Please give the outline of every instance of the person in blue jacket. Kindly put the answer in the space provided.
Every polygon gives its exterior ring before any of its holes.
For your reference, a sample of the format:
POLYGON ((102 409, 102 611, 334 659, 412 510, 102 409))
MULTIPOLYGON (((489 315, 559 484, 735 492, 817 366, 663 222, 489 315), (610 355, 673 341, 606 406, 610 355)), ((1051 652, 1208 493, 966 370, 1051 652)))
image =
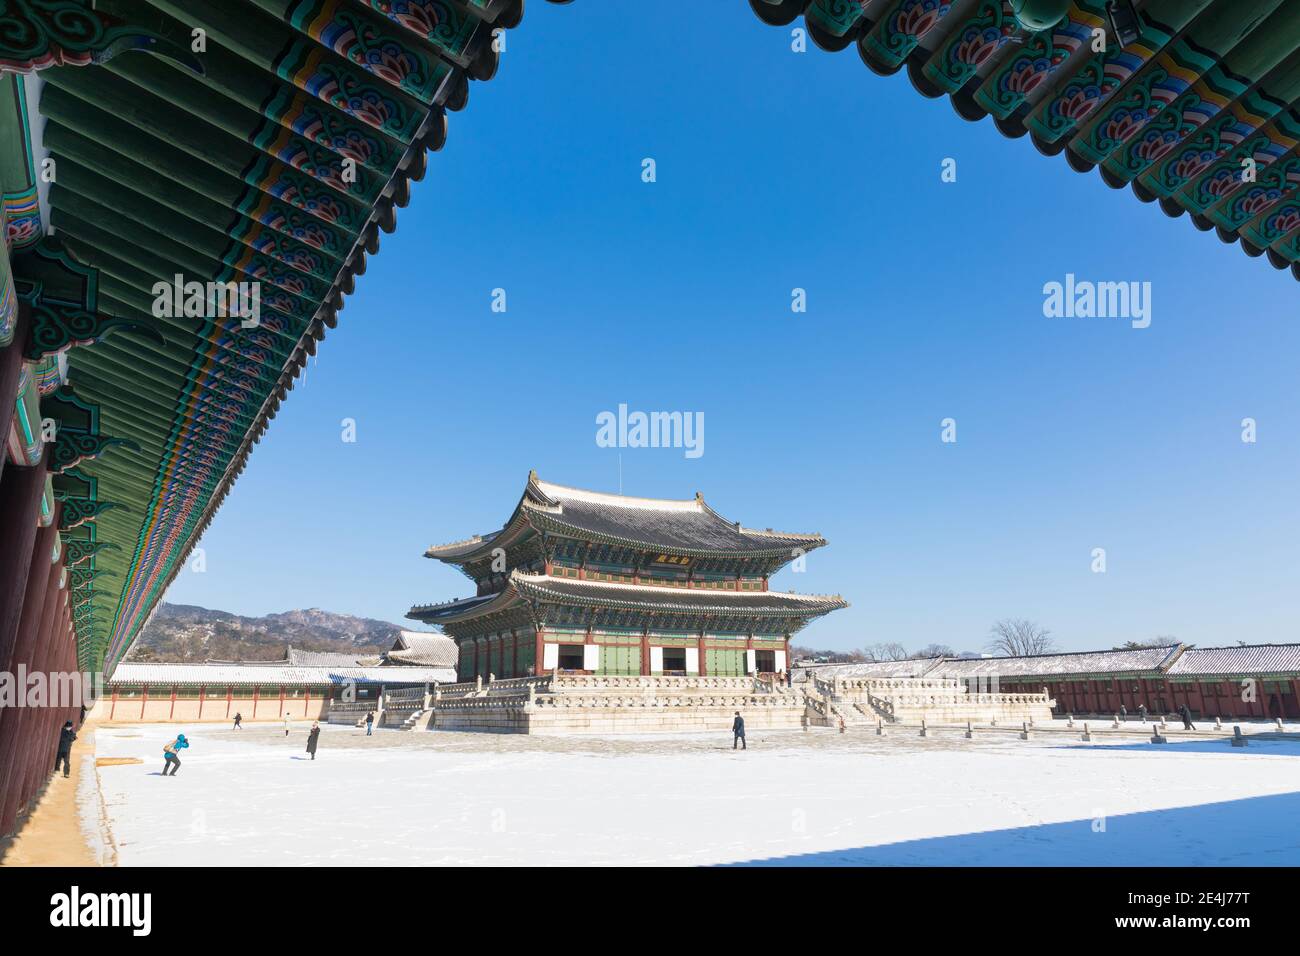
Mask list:
POLYGON ((183 749, 188 748, 189 744, 184 734, 178 734, 176 739, 164 747, 164 754, 165 760, 163 776, 169 775, 169 769, 173 777, 181 765, 178 752, 183 749))

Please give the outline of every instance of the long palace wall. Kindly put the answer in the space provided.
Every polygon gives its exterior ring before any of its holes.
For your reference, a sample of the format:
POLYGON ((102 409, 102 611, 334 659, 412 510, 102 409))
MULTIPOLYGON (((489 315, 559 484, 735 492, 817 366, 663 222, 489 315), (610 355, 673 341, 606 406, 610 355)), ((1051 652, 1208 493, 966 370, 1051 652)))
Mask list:
POLYGON ((1046 691, 1057 700, 1057 713, 1111 717, 1123 711, 1135 715, 1143 705, 1150 714, 1172 714, 1185 704, 1194 717, 1209 719, 1300 719, 1300 675, 1286 674, 1270 677, 1215 678, 1209 679, 1153 677, 1145 675, 1116 678, 1092 678, 1002 679, 1000 689, 1016 692, 1046 691))
POLYGON ((210 723, 231 722, 238 712, 243 722, 293 720, 326 720, 330 711, 329 687, 316 688, 285 689, 282 695, 277 688, 270 693, 254 693, 253 688, 218 688, 204 689, 192 688, 173 693, 171 688, 160 688, 151 693, 141 690, 125 692, 112 691, 96 708, 95 715, 100 720, 115 723, 160 722, 210 723))

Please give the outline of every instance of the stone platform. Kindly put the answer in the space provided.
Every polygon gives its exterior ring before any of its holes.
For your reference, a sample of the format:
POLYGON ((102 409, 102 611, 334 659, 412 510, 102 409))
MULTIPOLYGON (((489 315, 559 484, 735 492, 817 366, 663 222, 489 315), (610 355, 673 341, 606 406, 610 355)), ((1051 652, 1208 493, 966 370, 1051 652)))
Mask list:
POLYGON ((836 677, 828 679, 813 676, 810 694, 830 703, 832 715, 839 713, 849 722, 882 720, 886 723, 917 724, 924 720, 929 724, 997 723, 1018 725, 1023 722, 1040 723, 1051 721, 1054 702, 1044 694, 970 692, 964 682, 956 679, 918 678, 836 677))
POLYGON ((742 713, 748 730, 797 729, 802 725, 806 705, 802 691, 787 691, 750 677, 674 677, 563 675, 442 686, 434 694, 430 729, 542 734, 591 733, 597 734, 646 733, 729 732, 736 711, 742 713))

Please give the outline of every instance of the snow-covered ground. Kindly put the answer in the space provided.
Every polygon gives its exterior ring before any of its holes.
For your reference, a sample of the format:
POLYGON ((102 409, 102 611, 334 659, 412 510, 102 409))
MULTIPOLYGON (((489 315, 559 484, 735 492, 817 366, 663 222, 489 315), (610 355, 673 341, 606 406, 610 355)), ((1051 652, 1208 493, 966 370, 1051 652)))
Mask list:
POLYGON ((703 864, 750 862, 785 864, 1300 865, 1300 742, 1255 740, 1246 748, 1231 748, 1225 739, 1191 739, 1155 746, 1139 735, 1088 744, 1064 732, 1021 741, 1011 732, 980 734, 973 741, 950 729, 924 740, 904 730, 879 738, 870 731, 753 733, 746 752, 732 752, 730 737, 552 738, 380 730, 368 739, 360 729, 325 726, 316 762, 304 753, 307 724, 298 723, 287 740, 281 730, 257 724, 239 732, 208 726, 105 726, 96 732, 97 757, 141 757, 145 763, 97 767, 100 799, 83 799, 83 814, 104 818, 120 865, 703 864), (179 775, 162 779, 161 748, 180 729, 192 740, 179 775))

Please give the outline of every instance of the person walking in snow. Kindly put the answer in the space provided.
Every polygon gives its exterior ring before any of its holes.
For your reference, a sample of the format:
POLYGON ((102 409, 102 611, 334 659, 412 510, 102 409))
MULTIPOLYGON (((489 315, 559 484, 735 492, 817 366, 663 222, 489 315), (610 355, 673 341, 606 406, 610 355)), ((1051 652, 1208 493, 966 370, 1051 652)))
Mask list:
POLYGON ((733 750, 736 749, 736 744, 739 743, 742 750, 747 749, 745 738, 745 728, 744 719, 737 710, 733 723, 733 750))
POLYGON ((1192 717, 1189 708, 1185 702, 1179 709, 1179 714, 1183 721, 1185 730, 1194 730, 1196 729, 1192 721, 1192 717))
POLYGON ((55 772, 57 772, 62 762, 64 776, 68 777, 70 772, 69 763, 71 745, 77 736, 72 721, 68 719, 61 730, 56 756, 55 772))
POLYGON ((238 711, 234 716, 234 725, 232 729, 242 729, 242 714, 238 711))
POLYGON ((375 716, 373 711, 367 713, 365 720, 366 728, 366 735, 368 736, 372 735, 374 720, 375 716))
POLYGON ((306 748, 306 752, 310 754, 313 761, 314 761, 317 749, 319 734, 320 736, 320 727, 318 722, 314 722, 309 734, 306 748))
POLYGON ((284 731, 286 738, 290 733, 290 720, 288 716, 285 716, 283 721, 284 731))
POLYGON ((1119 710, 1120 714, 1121 722, 1127 722, 1127 710, 1125 705, 1121 704, 1119 710))
POLYGON ((178 734, 176 739, 164 746, 164 754, 165 760, 163 776, 168 776, 170 771, 170 775, 174 776, 178 770, 181 764, 178 754, 180 750, 188 748, 189 744, 184 734, 178 734))
POLYGON ((1147 720, 1147 709, 1144 703, 1139 705, 1138 710, 1141 722, 1145 724, 1147 720))

